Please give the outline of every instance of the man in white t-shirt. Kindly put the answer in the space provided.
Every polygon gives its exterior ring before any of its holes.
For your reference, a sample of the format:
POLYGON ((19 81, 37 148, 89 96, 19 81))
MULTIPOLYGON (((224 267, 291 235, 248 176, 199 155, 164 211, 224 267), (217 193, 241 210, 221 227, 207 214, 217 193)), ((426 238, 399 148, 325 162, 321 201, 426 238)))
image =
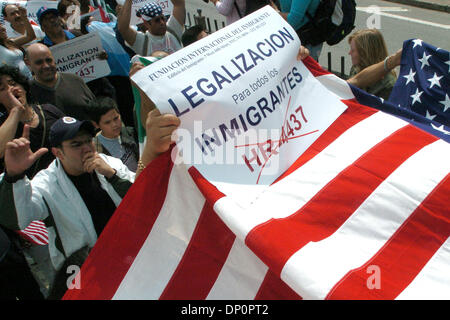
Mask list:
POLYGON ((182 47, 181 38, 184 28, 186 13, 185 4, 185 0, 171 0, 174 6, 172 14, 167 22, 161 7, 155 3, 149 3, 140 9, 136 13, 143 21, 144 26, 147 30, 145 33, 137 31, 130 26, 132 0, 126 0, 121 13, 118 19, 118 29, 124 39, 129 47, 134 50, 136 54, 143 56, 150 56, 155 51, 164 51, 170 54, 178 50, 182 47))
MULTIPOLYGON (((26 32, 26 27, 24 21, 21 19, 19 6, 13 3, 10 3, 3 7, 2 12, 4 16, 5 20, 9 22, 11 28, 7 29, 8 33, 8 37, 14 39, 23 36, 26 32)), ((24 45, 25 47, 31 44, 39 41, 43 39, 45 35, 43 31, 41 30, 39 26, 31 24, 36 36, 36 39, 24 45)))

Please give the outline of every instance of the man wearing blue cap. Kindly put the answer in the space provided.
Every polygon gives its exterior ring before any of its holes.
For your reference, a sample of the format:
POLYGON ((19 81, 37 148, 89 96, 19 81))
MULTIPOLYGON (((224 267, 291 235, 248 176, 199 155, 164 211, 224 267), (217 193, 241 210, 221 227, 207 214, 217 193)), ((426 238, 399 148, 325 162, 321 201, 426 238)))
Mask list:
POLYGON ((42 30, 45 34, 45 36, 41 42, 49 47, 66 41, 72 39, 77 36, 71 32, 67 30, 63 29, 61 19, 60 19, 58 10, 54 8, 50 8, 43 6, 38 10, 36 14, 37 18, 42 30))
POLYGON ((49 138, 56 159, 47 168, 42 170, 31 180, 24 176, 24 171, 48 150, 44 147, 33 153, 29 147, 29 127, 25 125, 23 136, 8 142, 5 154, 5 163, 6 173, 0 176, 0 206, 2 210, 0 217, 0 224, 11 230, 22 229, 33 220, 41 220, 45 222, 49 233, 49 253, 55 273, 62 268, 64 262, 75 253, 86 248, 86 252, 93 247, 98 237, 133 182, 135 175, 119 159, 96 153, 93 139, 96 130, 90 121, 82 121, 69 117, 63 117, 55 122, 50 129, 49 138))
POLYGON ((172 14, 167 22, 161 7, 155 3, 148 3, 143 7, 137 11, 136 15, 142 19, 144 25, 147 30, 145 33, 139 32, 130 26, 132 0, 126 0, 118 20, 118 29, 124 39, 130 48, 134 50, 136 54, 144 56, 150 56, 155 51, 164 51, 170 54, 182 48, 181 39, 184 29, 186 12, 185 7, 185 0, 171 0, 174 6, 172 14))

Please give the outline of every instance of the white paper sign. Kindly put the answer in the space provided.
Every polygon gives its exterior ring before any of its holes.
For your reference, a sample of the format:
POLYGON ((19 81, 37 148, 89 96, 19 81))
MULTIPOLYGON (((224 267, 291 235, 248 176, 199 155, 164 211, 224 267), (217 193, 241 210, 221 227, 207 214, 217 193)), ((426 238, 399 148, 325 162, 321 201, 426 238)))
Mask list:
POLYGON ((336 96, 324 88, 296 57, 301 44, 294 30, 271 8, 267 6, 246 17, 143 69, 134 75, 132 79, 149 97, 161 112, 175 114, 182 120, 178 135, 177 150, 185 163, 195 166, 203 176, 227 194, 239 192, 237 185, 268 185, 281 175, 327 128, 347 108, 336 96))
POLYGON ((58 3, 57 1, 45 1, 36 0, 32 1, 26 2, 26 5, 28 17, 38 23, 37 15, 36 15, 39 10, 41 7, 45 7, 55 9, 57 9, 58 3))
POLYGON ((65 72, 74 73, 80 76, 86 82, 109 75, 111 71, 106 59, 101 61, 97 56, 103 51, 102 42, 97 32, 84 35, 51 47, 50 48, 55 59, 56 65, 59 72, 65 72))
POLYGON ((142 19, 141 18, 136 16, 136 12, 141 8, 148 3, 156 3, 160 5, 163 11, 163 15, 171 15, 173 10, 173 5, 171 1, 169 0, 133 0, 132 2, 131 15, 130 24, 132 25, 136 25, 142 23, 142 19))

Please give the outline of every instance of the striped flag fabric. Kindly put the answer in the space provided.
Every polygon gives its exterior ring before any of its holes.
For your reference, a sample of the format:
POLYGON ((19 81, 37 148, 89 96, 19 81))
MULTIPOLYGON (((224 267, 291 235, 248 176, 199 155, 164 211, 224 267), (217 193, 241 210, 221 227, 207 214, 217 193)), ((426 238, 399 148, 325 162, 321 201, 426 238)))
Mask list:
POLYGON ((63 299, 133 299, 186 300, 315 299, 450 299, 450 210, 448 204, 450 189, 450 145, 445 141, 416 127, 405 120, 359 103, 356 98, 361 92, 324 70, 310 57, 303 61, 311 73, 326 87, 340 97, 348 108, 297 160, 289 169, 252 202, 243 206, 218 190, 193 167, 172 164, 170 151, 155 159, 137 179, 103 232, 81 269, 81 288, 67 291, 63 299))
POLYGON ((23 230, 18 230, 17 233, 25 239, 33 244, 38 245, 47 245, 48 243, 48 231, 43 221, 37 220, 35 220, 30 223, 28 227, 23 230))

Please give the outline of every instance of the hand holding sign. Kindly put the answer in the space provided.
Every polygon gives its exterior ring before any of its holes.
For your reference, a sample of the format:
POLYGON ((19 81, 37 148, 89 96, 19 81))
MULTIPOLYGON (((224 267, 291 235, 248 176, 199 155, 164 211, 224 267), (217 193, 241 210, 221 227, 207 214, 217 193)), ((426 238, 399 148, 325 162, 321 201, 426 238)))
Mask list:
POLYGON ((149 162, 154 159, 159 155, 163 153, 168 150, 171 144, 174 143, 172 136, 175 130, 179 127, 180 123, 180 119, 172 114, 161 114, 158 109, 154 109, 148 113, 146 122, 147 142, 143 154, 143 158, 145 153, 147 162, 149 162))

